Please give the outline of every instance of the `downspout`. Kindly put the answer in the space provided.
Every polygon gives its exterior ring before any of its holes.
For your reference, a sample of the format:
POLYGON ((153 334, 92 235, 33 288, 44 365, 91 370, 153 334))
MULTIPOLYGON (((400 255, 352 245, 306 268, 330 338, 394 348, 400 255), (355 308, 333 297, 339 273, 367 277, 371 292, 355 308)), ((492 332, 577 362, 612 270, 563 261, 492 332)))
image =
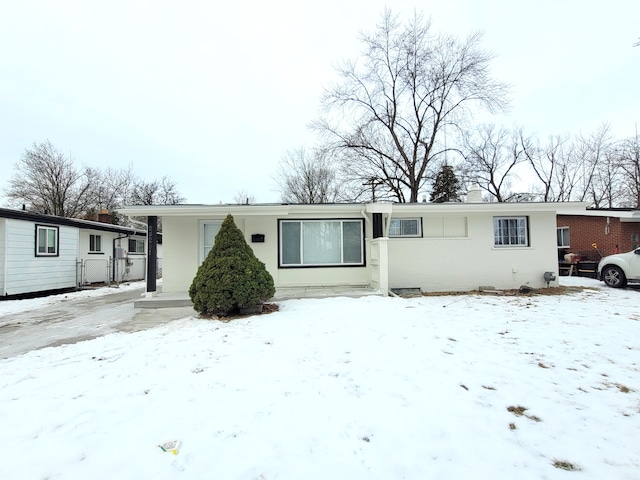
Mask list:
POLYGON ((148 224, 134 219, 130 217, 127 217, 130 222, 136 224, 140 225, 142 228, 142 229, 146 231, 148 227, 148 224))
POLYGON ((370 219, 369 218, 366 214, 366 209, 364 208, 360 211, 361 215, 365 219, 367 223, 370 223, 370 219))
MULTIPOLYGON (((127 235, 119 237, 114 238, 112 244, 113 242, 113 257, 114 259, 112 275, 113 277, 113 281, 117 280, 116 279, 117 271, 117 267, 119 259, 116 254, 116 241, 123 239, 128 238, 132 235, 131 234, 127 234, 127 235)), ((119 281, 118 284, 119 286, 119 281)))

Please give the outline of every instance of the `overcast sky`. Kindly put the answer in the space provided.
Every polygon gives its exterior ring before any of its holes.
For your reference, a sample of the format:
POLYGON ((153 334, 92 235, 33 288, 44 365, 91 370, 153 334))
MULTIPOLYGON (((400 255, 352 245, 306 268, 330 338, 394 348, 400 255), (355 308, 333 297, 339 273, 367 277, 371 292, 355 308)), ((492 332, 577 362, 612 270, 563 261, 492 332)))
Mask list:
POLYGON ((318 2, 296 0, 172 1, 0 0, 0 187, 4 190, 23 151, 34 143, 49 139, 59 150, 72 155, 78 165, 125 168, 131 164, 137 175, 148 180, 170 176, 190 203, 230 202, 243 189, 263 203, 280 200, 273 178, 286 151, 315 143, 307 124, 317 117, 323 87, 335 78, 334 66, 341 60, 356 57, 360 49, 359 31, 373 31, 387 3, 406 20, 416 8, 430 18, 434 29, 463 37, 475 31, 485 31, 482 45, 497 56, 492 65, 496 79, 512 84, 512 108, 507 117, 494 119, 498 124, 523 126, 528 133, 544 138, 550 134, 590 133, 607 121, 618 139, 634 135, 640 116, 640 48, 631 46, 640 38, 640 0, 542 0, 525 2, 510 0, 441 0, 433 1, 325 0, 318 2))

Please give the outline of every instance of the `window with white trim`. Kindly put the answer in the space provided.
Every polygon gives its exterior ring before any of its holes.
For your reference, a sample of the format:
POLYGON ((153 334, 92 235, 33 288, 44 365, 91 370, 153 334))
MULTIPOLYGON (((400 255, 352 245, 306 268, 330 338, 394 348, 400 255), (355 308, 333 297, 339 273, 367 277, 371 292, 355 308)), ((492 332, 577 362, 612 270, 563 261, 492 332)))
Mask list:
POLYGON ((391 219, 389 227, 389 237, 422 237, 421 218, 397 218, 395 219, 391 219))
POLYGON ((215 242, 215 238, 220 229, 222 224, 222 220, 215 220, 213 221, 206 221, 202 222, 202 226, 201 230, 202 234, 201 243, 202 246, 200 254, 201 254, 200 262, 202 263, 208 255, 212 248, 215 242))
POLYGON ((494 229, 494 246, 498 247, 513 246, 529 246, 528 217, 524 216, 519 217, 493 217, 494 229))
POLYGON ((90 234, 89 237, 89 252, 92 253, 98 253, 102 251, 101 248, 101 235, 94 234, 90 234))
POLYGON ((328 219, 326 220, 279 220, 279 267, 330 266, 359 266, 364 265, 364 244, 363 219, 328 219))
POLYGON ((129 239, 128 244, 128 253, 131 254, 144 254, 145 252, 145 243, 143 240, 135 239, 129 239))
POLYGON ((59 227, 53 226, 36 225, 36 256, 58 256, 58 247, 59 227))
POLYGON ((557 248, 570 248, 570 240, 569 227, 557 227, 557 248))

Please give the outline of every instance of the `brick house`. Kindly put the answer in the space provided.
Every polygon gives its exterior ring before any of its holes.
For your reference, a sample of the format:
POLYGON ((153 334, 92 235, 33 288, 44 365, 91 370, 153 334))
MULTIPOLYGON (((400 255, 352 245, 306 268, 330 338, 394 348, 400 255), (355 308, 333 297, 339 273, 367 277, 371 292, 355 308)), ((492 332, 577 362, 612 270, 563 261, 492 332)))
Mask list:
POLYGON ((640 210, 619 209, 589 209, 585 211, 565 212, 557 215, 557 234, 558 256, 559 260, 563 260, 565 254, 573 253, 579 256, 582 260, 599 261, 603 256, 630 251, 640 246, 640 210), (595 242, 597 248, 592 247, 595 242))

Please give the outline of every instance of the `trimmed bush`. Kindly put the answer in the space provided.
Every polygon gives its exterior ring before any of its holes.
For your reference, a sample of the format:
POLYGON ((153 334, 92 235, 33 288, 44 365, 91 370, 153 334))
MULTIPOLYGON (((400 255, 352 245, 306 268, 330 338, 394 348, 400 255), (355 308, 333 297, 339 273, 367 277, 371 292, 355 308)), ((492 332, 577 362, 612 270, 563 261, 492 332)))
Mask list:
POLYGON ((242 233, 235 224, 232 215, 228 214, 215 239, 214 246, 198 270, 189 289, 189 295, 194 305, 194 309, 202 315, 209 316, 213 315, 224 316, 235 313, 240 309, 248 308, 258 305, 272 297, 275 293, 274 280, 264 265, 254 254, 252 249, 246 242, 242 233))

